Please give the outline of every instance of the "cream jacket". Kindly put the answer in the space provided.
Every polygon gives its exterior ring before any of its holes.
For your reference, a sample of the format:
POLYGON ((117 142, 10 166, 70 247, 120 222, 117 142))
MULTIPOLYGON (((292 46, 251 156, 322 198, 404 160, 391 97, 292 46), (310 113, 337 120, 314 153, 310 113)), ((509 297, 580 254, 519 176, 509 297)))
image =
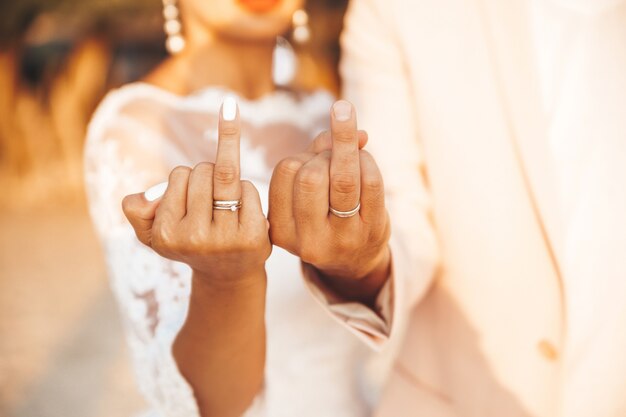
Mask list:
POLYGON ((388 417, 416 416, 425 417, 626 417, 626 5, 623 1, 588 0, 353 0, 347 16, 342 67, 346 97, 356 104, 360 127, 370 132, 369 148, 383 171, 392 226, 393 277, 379 298, 382 320, 364 307, 335 298, 318 283, 311 288, 337 318, 368 343, 395 358, 376 415, 388 417))

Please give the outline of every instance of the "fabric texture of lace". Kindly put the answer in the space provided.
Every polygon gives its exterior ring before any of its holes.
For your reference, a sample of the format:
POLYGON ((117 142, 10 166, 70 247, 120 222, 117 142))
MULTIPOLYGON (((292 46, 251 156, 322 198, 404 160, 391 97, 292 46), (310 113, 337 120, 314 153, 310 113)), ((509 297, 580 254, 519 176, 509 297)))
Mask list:
MULTIPOLYGON (((190 417, 199 415, 192 389, 180 373, 171 352, 172 344, 186 317, 190 287, 191 272, 188 266, 162 258, 137 240, 121 209, 121 201, 124 195, 140 192, 163 180, 176 165, 192 166, 201 161, 214 161, 219 107, 228 91, 212 87, 187 97, 179 97, 144 83, 134 83, 110 93, 97 110, 89 127, 85 155, 86 180, 91 214, 102 242, 114 294, 118 301, 140 389, 151 409, 149 416, 190 417)), ((339 326, 314 302, 302 283, 299 260, 276 247, 268 263, 267 323, 268 343, 265 388, 248 411, 246 416, 361 416, 367 414, 369 393, 373 390, 364 380, 362 371, 367 352, 347 331, 339 326)), ((273 166, 284 156, 302 150, 315 134, 326 128, 332 98, 326 91, 298 97, 286 92, 277 92, 255 101, 239 100, 242 122, 242 176, 253 181, 258 189, 267 210, 267 191, 273 166)))

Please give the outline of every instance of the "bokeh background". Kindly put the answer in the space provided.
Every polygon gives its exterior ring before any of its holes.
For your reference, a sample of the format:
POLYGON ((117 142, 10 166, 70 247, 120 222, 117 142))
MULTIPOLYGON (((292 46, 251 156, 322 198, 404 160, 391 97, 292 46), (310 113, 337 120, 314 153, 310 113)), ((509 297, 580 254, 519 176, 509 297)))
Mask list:
MULTIPOLYGON (((139 79, 166 56, 160 0, 9 0, 0 2, 0 417, 100 417, 131 416, 142 410, 143 402, 136 390, 128 359, 116 306, 108 288, 105 265, 87 213, 82 174, 82 155, 85 130, 92 113, 103 96, 111 89, 139 79)), ((308 6, 313 36, 308 56, 334 69, 339 56, 338 39, 346 4, 345 0, 310 0, 308 6)), ((332 90, 339 88, 336 73, 331 70, 323 80, 332 90)))

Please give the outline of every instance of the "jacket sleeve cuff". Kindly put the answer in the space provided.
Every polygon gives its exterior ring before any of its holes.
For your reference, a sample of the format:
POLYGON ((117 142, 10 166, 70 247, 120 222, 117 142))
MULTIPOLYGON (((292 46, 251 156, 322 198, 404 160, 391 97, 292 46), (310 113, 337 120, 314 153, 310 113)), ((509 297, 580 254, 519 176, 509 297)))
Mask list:
POLYGON ((373 349, 380 352, 389 340, 393 320, 394 286, 394 276, 393 270, 377 296, 374 309, 363 304, 345 299, 329 288, 321 279, 317 270, 310 264, 302 263, 303 276, 306 286, 312 295, 330 315, 373 349))

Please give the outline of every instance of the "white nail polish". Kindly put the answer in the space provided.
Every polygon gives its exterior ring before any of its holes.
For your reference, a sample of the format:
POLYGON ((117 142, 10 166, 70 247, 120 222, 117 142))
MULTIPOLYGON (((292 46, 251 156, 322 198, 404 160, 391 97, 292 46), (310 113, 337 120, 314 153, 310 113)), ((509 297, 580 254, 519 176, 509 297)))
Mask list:
POLYGON ((222 111, 223 119, 227 121, 232 121, 235 119, 237 112, 237 103, 234 97, 230 96, 225 98, 222 107, 222 111))
POLYGON ((144 196, 147 200, 151 202, 154 201, 163 196, 167 188, 168 184, 168 182, 163 182, 149 188, 149 189, 144 192, 144 196))

